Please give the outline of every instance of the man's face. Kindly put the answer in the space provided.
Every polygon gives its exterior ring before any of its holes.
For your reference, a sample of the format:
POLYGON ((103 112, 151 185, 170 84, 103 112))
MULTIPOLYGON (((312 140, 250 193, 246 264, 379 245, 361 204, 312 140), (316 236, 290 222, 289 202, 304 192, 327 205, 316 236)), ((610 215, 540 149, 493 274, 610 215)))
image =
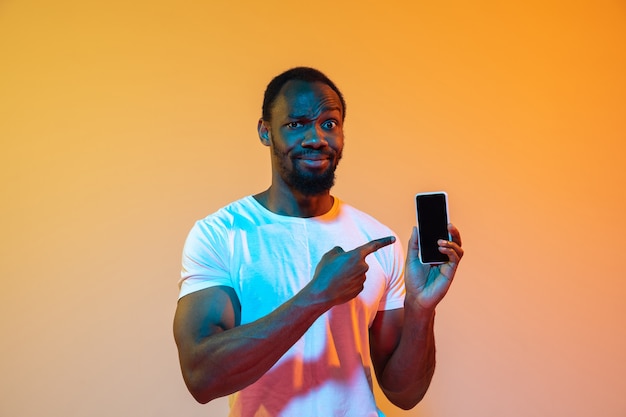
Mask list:
POLYGON ((294 80, 284 85, 271 110, 272 120, 263 122, 268 128, 269 145, 272 150, 272 162, 274 182, 278 181, 285 184, 291 189, 305 195, 316 195, 328 191, 334 184, 335 170, 342 155, 343 145, 343 109, 339 97, 330 87, 323 83, 312 83, 294 80))

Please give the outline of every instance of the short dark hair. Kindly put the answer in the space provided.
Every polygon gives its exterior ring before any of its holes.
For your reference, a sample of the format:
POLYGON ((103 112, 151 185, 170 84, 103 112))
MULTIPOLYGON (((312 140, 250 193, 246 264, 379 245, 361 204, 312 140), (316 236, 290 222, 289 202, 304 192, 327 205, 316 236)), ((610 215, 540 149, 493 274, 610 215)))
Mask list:
POLYGON ((300 66, 290 69, 280 74, 272 79, 265 90, 262 108, 262 116, 263 120, 270 121, 272 107, 278 95, 285 84, 290 81, 295 80, 303 81, 312 83, 319 82, 326 84, 338 95, 342 106, 342 119, 345 119, 346 109, 346 104, 342 94, 335 84, 324 74, 320 71, 313 68, 300 66))

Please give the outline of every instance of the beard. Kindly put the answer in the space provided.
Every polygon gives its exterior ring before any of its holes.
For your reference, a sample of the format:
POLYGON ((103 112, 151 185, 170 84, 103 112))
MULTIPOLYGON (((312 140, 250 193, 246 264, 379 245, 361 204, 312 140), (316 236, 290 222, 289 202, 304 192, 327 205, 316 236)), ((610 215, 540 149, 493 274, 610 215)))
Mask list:
POLYGON ((334 186, 335 180, 335 171, 342 156, 342 152, 328 151, 330 152, 315 151, 303 152, 299 155, 305 155, 308 153, 323 153, 329 156, 330 163, 327 169, 320 173, 312 173, 301 168, 297 163, 293 163, 289 167, 287 161, 292 160, 288 154, 280 152, 276 147, 272 147, 274 155, 279 163, 279 168, 281 177, 286 184, 294 190, 306 196, 312 196, 321 194, 327 192, 334 186))

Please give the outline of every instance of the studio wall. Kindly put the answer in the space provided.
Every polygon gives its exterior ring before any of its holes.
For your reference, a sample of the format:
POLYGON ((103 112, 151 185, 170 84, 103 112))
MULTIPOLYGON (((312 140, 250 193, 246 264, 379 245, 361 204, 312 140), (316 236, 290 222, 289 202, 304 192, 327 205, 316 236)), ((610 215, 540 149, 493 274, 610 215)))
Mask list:
POLYGON ((626 274, 623 269, 626 202, 626 4, 622 1, 433 2, 387 1, 332 2, 242 1, 71 1, 3 0, 0 4, 0 256, 0 417, 226 416, 226 398, 199 406, 186 391, 179 371, 171 324, 176 302, 182 244, 193 222, 237 198, 264 190, 270 182, 269 154, 256 135, 263 90, 272 76, 295 65, 315 66, 330 75, 347 98, 346 146, 334 193, 394 228, 405 246, 415 221, 412 197, 417 191, 447 190, 452 220, 462 232, 466 254, 451 290, 437 310, 438 367, 428 394, 413 411, 399 411, 377 393, 387 417, 470 417, 625 416, 624 379, 626 372, 626 274))

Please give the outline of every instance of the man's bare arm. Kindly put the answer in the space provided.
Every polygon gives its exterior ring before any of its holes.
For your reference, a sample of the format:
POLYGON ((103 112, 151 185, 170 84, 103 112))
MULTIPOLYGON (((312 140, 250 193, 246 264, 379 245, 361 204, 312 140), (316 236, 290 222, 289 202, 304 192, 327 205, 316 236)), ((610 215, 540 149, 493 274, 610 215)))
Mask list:
POLYGON ((236 392, 257 380, 292 346, 327 308, 323 303, 311 303, 297 296, 287 302, 270 314, 250 324, 239 326, 235 316, 239 315, 237 298, 232 288, 224 287, 214 287, 187 295, 179 300, 174 321, 174 335, 178 348, 181 367, 185 382, 189 390, 198 402, 205 403, 213 399, 236 392))
POLYGON ((407 292, 404 309, 391 310, 378 313, 370 329, 370 350, 377 377, 382 390, 391 402, 403 409, 411 409, 423 398, 431 382, 435 367, 435 345, 434 326, 435 308, 448 291, 463 253, 459 231, 452 225, 448 226, 453 241, 439 241, 440 251, 448 255, 449 262, 440 266, 434 267, 422 264, 418 258, 418 246, 416 230, 414 230, 409 243, 405 272, 405 283, 407 292))
POLYGON ((310 283, 301 291, 271 313, 249 324, 239 325, 240 304, 233 290, 227 287, 214 287, 184 296, 179 301, 174 320, 174 335, 178 348, 182 374, 189 390, 197 401, 205 403, 213 399, 239 391, 257 380, 270 369, 291 346, 302 336, 318 317, 333 306, 350 300, 361 292, 368 267, 364 260, 367 255, 394 242, 393 237, 375 240, 348 252, 336 247, 323 256, 310 283))
POLYGON ((402 309, 391 310, 378 313, 370 329, 371 347, 371 354, 378 381, 381 389, 392 403, 401 408, 407 410, 413 408, 426 394, 434 373, 435 365, 434 315, 413 316, 410 312, 405 318, 407 311, 406 307, 402 309), (404 326, 405 320, 410 321, 411 325, 404 326))

